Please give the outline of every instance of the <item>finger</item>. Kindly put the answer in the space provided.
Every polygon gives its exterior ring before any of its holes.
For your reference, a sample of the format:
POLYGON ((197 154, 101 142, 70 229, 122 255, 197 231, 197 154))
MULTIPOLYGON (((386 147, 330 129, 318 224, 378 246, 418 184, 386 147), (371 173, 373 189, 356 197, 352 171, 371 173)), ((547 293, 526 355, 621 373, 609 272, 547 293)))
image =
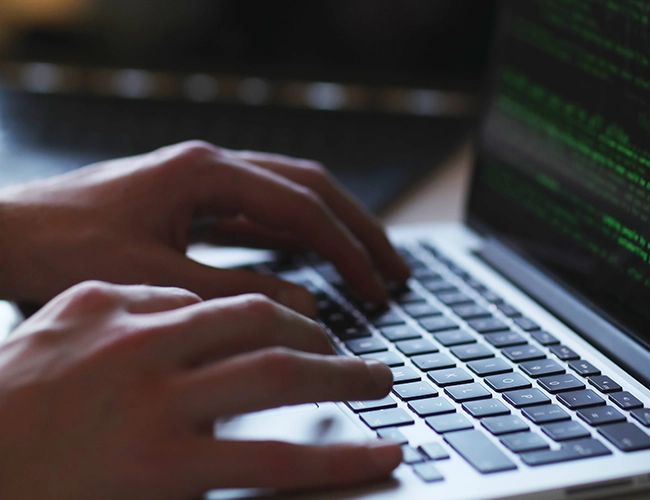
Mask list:
POLYGON ((131 313, 136 314, 143 314, 174 310, 201 302, 201 298, 196 294, 182 288, 172 287, 162 287, 143 285, 114 285, 119 293, 123 295, 123 303, 126 310, 131 313))
POLYGON ((289 490, 350 485, 381 479, 389 476, 390 472, 400 464, 403 455, 398 444, 381 441, 370 442, 363 444, 305 445, 271 441, 224 441, 205 438, 191 444, 189 454, 193 458, 186 462, 188 479, 197 486, 197 493, 216 488, 255 488, 259 487, 289 490))
POLYGON ((303 353, 283 348, 258 351, 239 356, 189 372, 180 378, 178 384, 180 407, 187 416, 199 424, 223 416, 227 416, 287 405, 294 405, 308 402, 380 399, 390 391, 393 379, 389 367, 377 361, 334 356, 322 356, 303 353))
POLYGON ((408 267, 388 239, 384 230, 374 217, 367 210, 345 191, 345 189, 318 164, 312 161, 292 158, 277 154, 246 151, 234 151, 233 154, 246 161, 263 167, 292 180, 297 183, 308 187, 318 193, 335 214, 365 246, 381 271, 387 278, 397 281, 405 281, 410 273, 408 267))

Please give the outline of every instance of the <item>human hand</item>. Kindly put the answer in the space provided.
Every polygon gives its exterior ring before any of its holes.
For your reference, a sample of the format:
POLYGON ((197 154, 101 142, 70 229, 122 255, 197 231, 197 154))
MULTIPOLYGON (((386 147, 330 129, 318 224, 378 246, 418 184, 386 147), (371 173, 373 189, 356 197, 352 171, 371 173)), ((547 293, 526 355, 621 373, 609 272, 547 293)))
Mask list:
POLYGON ((239 245, 288 248, 292 249, 308 247, 334 263, 343 277, 361 297, 378 303, 385 299, 383 278, 403 282, 408 276, 408 269, 388 241, 377 221, 363 209, 316 163, 263 153, 230 151, 197 141, 167 147, 145 155, 101 163, 63 175, 4 190, 0 194, 0 297, 21 301, 44 302, 76 283, 90 279, 126 284, 148 284, 179 287, 191 290, 205 299, 258 291, 302 313, 314 314, 314 305, 310 295, 302 288, 273 277, 242 270, 222 270, 204 266, 186 257, 189 229, 194 220, 207 216, 213 217, 210 240, 239 245))
POLYGON ((391 389, 392 377, 389 369, 380 363, 333 356, 327 337, 316 323, 257 294, 202 302, 197 296, 181 289, 82 283, 55 298, 16 330, 10 341, 0 345, 0 495, 3 500, 30 498, 101 499, 105 498, 174 499, 195 497, 212 488, 257 487, 288 489, 352 484, 385 477, 402 460, 399 445, 384 443, 321 445, 301 445, 277 442, 230 441, 213 438, 211 422, 219 418, 281 405, 316 401, 381 398, 391 389))

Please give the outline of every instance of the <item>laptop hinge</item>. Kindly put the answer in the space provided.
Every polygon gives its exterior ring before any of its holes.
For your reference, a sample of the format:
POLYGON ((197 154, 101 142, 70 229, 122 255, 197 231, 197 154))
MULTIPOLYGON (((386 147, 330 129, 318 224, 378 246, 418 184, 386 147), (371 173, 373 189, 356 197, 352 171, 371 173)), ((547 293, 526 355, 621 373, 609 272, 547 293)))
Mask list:
POLYGON ((520 256, 494 238, 486 238, 484 246, 477 252, 478 256, 492 266, 602 352, 615 361, 646 386, 650 388, 650 351, 585 305, 555 282, 550 279, 520 256))

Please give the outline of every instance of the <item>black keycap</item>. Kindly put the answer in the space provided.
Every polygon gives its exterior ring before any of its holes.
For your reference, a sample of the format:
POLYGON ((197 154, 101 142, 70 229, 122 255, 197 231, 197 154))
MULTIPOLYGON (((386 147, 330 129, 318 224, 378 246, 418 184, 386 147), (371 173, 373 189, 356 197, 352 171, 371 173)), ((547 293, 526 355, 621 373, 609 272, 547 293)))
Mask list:
POLYGON ((585 360, 573 360, 568 362, 569 366, 580 375, 584 377, 596 376, 601 374, 600 370, 596 368, 593 364, 585 360))
POLYGON ((511 451, 515 453, 522 453, 540 450, 548 449, 549 447, 548 443, 539 435, 531 432, 523 432, 514 434, 503 436, 500 441, 504 445, 511 451))
POLYGON ((589 382, 592 386, 596 387, 599 391, 604 393, 617 392, 622 390, 622 387, 618 383, 614 382, 611 378, 607 376, 600 375, 598 376, 593 376, 589 378, 589 382))
POLYGON ((518 432, 521 432, 529 430, 529 426, 521 419, 515 415, 507 415, 505 416, 501 416, 489 417, 481 420, 481 424, 491 433, 496 436, 518 432))
POLYGON ((543 392, 536 388, 532 388, 528 389, 523 389, 503 393, 504 400, 516 408, 522 408, 535 405, 546 404, 550 402, 550 400, 543 392))
POLYGON ((519 317, 513 318, 513 322, 523 330, 528 331, 540 330, 540 326, 530 319, 526 317, 523 316, 519 317))
POLYGON ((387 351, 387 347, 383 342, 378 339, 374 338, 364 338, 362 339, 351 340, 345 343, 346 347, 353 353, 357 355, 375 352, 383 351, 387 351))
POLYGON ((472 344, 468 345, 464 345, 451 348, 450 352, 456 357, 463 362, 494 357, 494 352, 484 345, 480 344, 472 344))
POLYGON ((476 430, 469 430, 471 431, 456 432, 445 436, 445 441, 469 463, 479 472, 484 474, 517 469, 516 465, 501 451, 497 447, 489 438, 480 431, 476 430))
POLYGON ((566 346, 562 345, 554 345, 549 347, 550 351, 560 359, 564 361, 576 360, 580 359, 580 356, 571 349, 566 346))
POLYGON ((362 421, 372 429, 378 429, 384 427, 389 427, 413 424, 414 420, 406 411, 401 408, 393 408, 395 409, 390 409, 366 412, 360 414, 362 421))
POLYGON ((435 334, 434 337, 439 343, 446 347, 451 347, 451 346, 475 343, 477 341, 475 337, 471 334, 463 330, 454 330, 451 331, 440 333, 435 334))
POLYGON ((404 365, 404 360, 399 356, 395 353, 391 351, 383 351, 385 352, 371 353, 360 356, 365 359, 374 359, 383 363, 390 367, 400 366, 404 365))
POLYGON ((462 292, 449 292, 445 293, 440 293, 436 295, 437 299, 444 304, 448 306, 460 305, 461 304, 470 304, 474 302, 473 299, 462 292))
POLYGON ((482 307, 478 305, 474 304, 468 305, 459 305, 452 307, 454 313, 461 318, 466 320, 470 319, 474 319, 484 317, 490 317, 491 313, 482 307))
POLYGON ((446 387, 444 392, 456 402, 461 403, 468 401, 471 401, 483 399, 487 399, 492 397, 491 393, 480 384, 478 383, 471 383, 467 384, 457 385, 446 387))
POLYGON ((418 400, 413 400, 408 403, 409 408, 419 416, 422 417, 452 413, 456 411, 455 407, 448 401, 444 398, 438 397, 433 398, 429 398, 418 400))
POLYGON ((468 323, 471 328, 480 333, 489 333, 493 332, 509 330, 508 326, 500 320, 496 318, 480 318, 478 319, 469 320, 468 323))
POLYGON ((370 322, 376 327, 380 328, 381 327, 395 325, 404 324, 405 322, 402 317, 393 311, 390 310, 377 315, 369 315, 370 322))
POLYGON ((631 414, 634 418, 645 426, 650 428, 650 409, 644 408, 631 411, 631 414))
POLYGON ((569 414, 559 406, 554 404, 544 405, 535 407, 531 407, 523 409, 522 412, 526 417, 534 423, 540 425, 548 423, 569 420, 571 418, 569 414))
POLYGON ((505 303, 501 303, 496 306, 498 310, 500 310, 505 316, 513 318, 522 315, 519 311, 509 304, 505 303))
POLYGON ((522 460, 529 466, 539 466, 562 462, 603 456, 613 454, 602 443, 595 439, 588 439, 569 441, 562 444, 560 449, 554 450, 545 450, 526 453, 520 455, 522 460))
POLYGON ((399 444, 407 444, 408 442, 407 438, 402 434, 400 430, 394 427, 387 427, 389 428, 384 428, 377 430, 377 434, 379 438, 387 440, 392 441, 399 444))
POLYGON ((554 375, 540 378, 536 381, 540 386, 552 394, 573 390, 580 390, 585 388, 585 385, 582 381, 572 374, 563 374, 559 375, 554 375))
POLYGON ((420 452, 427 456, 431 460, 442 460, 449 459, 449 454, 441 444, 437 443, 424 443, 419 448, 420 452))
POLYGON ((432 269, 425 267, 417 267, 419 268, 412 269, 411 273, 413 277, 419 280, 431 280, 429 281, 439 280, 442 278, 441 275, 432 269))
POLYGON ((425 371, 442 369, 455 367, 455 362, 451 358, 444 354, 440 353, 433 353, 435 354, 430 354, 414 356, 411 360, 420 370, 425 371))
POLYGON ((433 397, 438 395, 438 391, 428 383, 421 381, 414 382, 394 385, 393 391, 397 396, 406 401, 428 397, 433 397))
POLYGON ((431 317, 420 320, 420 325, 428 331, 434 333, 436 332, 449 330, 458 329, 459 327, 454 321, 449 318, 445 316, 434 316, 436 317, 431 317))
POLYGON ((479 360, 468 363, 467 365, 476 375, 483 377, 498 374, 512 372, 513 370, 512 366, 504 360, 500 358, 493 358, 491 359, 479 360))
POLYGON ((391 368, 393 375, 393 383, 397 384, 418 381, 421 377, 413 368, 406 366, 402 367, 397 367, 391 368))
POLYGON ((527 345, 525 346, 519 346, 509 347, 502 350, 502 352, 506 357, 512 361, 517 363, 522 362, 539 359, 545 358, 545 353, 540 350, 536 347, 532 345, 527 345))
POLYGON ((403 454, 402 462, 406 464, 414 464, 424 462, 425 458, 420 452, 408 445, 402 445, 402 456, 403 454))
POLYGON ((479 293, 482 295, 485 300, 494 304, 498 304, 503 302, 503 299, 499 296, 490 290, 486 289, 478 289, 479 293))
POLYGON ((449 369, 431 371, 427 373, 428 377, 437 385, 441 387, 472 382, 473 382, 473 378, 467 372, 460 368, 451 368, 449 369))
POLYGON ((381 334, 390 341, 398 341, 412 339, 421 338, 421 334, 413 327, 404 323, 403 325, 397 325, 386 327, 380 329, 381 334))
POLYGON ((597 426, 626 421, 625 416, 611 406, 599 406, 601 407, 588 408, 580 410, 577 413, 580 418, 592 426, 597 426))
POLYGON ((486 288, 482 283, 477 280, 473 278, 465 279, 465 283, 470 287, 478 291, 482 291, 486 290, 486 288))
POLYGON ((588 389, 587 390, 571 391, 572 392, 560 393, 557 397, 558 401, 566 406, 570 409, 575 410, 589 407, 605 405, 605 400, 600 397, 595 391, 588 389))
POLYGON ((411 289, 410 288, 399 290, 391 294, 392 297, 395 302, 401 305, 416 303, 425 301, 421 294, 411 289))
POLYGON ((404 311, 412 317, 417 319, 418 318, 422 318, 430 316, 438 316, 442 314, 440 310, 435 307, 427 302, 417 302, 415 303, 407 304, 403 306, 404 311))
POLYGON ((498 416, 510 414, 510 410, 498 399, 490 399, 486 400, 480 400, 467 402, 462 405, 463 409, 473 417, 478 419, 486 417, 498 416))
POLYGON ((523 372, 532 378, 536 378, 546 376, 564 374, 565 370, 563 366, 551 359, 545 359, 541 360, 536 360, 522 363, 519 365, 523 372))
POLYGON ((621 408, 625 410, 629 410, 642 408, 643 406, 642 402, 626 390, 621 392, 613 393, 609 395, 609 399, 614 403, 621 408))
POLYGON ((578 439, 590 437, 591 433, 579 423, 575 421, 569 420, 570 421, 565 421, 550 423, 542 426, 542 431, 555 441, 559 442, 574 439, 578 439))
POLYGON ((438 352, 438 348, 430 341, 426 339, 413 339, 411 340, 406 340, 398 342, 395 345, 398 350, 407 356, 411 356, 438 352))
POLYGON ((331 330, 341 341, 345 341, 372 336, 372 332, 365 326, 359 327, 350 327, 343 330, 331 330))
POLYGON ((509 331, 503 332, 498 332, 487 334, 483 338, 496 348, 500 348, 514 346, 527 344, 527 342, 522 336, 515 332, 509 331))
POLYGON ((545 331, 534 331, 530 333, 531 337, 542 345, 545 346, 555 345, 560 343, 558 339, 551 334, 545 331))
POLYGON ((486 378, 485 381, 489 387, 498 392, 520 389, 530 388, 532 385, 530 381, 520 374, 515 372, 516 373, 509 373, 491 376, 486 378))
POLYGON ((633 423, 625 422, 627 423, 619 423, 603 426, 598 428, 598 432, 619 449, 626 452, 650 449, 650 437, 633 423))
POLYGON ((455 432, 473 428, 473 424, 463 415, 456 413, 452 413, 448 414, 428 417, 424 420, 433 430, 439 434, 444 434, 450 432, 455 432))
POLYGON ((413 470, 417 476, 425 482, 428 483, 436 482, 445 480, 443 476, 431 462, 426 462, 413 465, 413 470))
POLYGON ((351 401, 347 401, 346 404, 348 406, 355 412, 360 412, 374 410, 393 408, 397 407, 397 404, 395 400, 389 396, 387 396, 379 400, 351 401))
POLYGON ((450 283, 443 279, 426 279, 421 281, 422 286, 429 291, 435 294, 445 292, 453 292, 458 290, 454 285, 450 283))
POLYGON ((331 312, 320 315, 322 320, 333 332, 345 330, 345 329, 361 325, 357 318, 349 312, 342 309, 337 309, 331 312))

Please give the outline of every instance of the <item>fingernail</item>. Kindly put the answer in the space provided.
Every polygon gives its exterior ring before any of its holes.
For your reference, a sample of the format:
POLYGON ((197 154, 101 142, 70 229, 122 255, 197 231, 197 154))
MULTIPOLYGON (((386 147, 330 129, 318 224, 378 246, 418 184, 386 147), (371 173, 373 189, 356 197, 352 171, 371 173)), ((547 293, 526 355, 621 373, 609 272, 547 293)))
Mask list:
POLYGON ((400 445, 394 442, 381 440, 372 441, 367 444, 371 461, 378 469, 387 469, 392 470, 400 464, 402 460, 402 451, 400 445))
POLYGON ((275 298, 277 302, 290 308, 302 314, 311 318, 315 317, 316 311, 316 306, 314 297, 307 290, 297 287, 283 288, 275 298))
POLYGON ((366 360, 365 363, 368 370, 373 380, 378 387, 384 390, 391 388, 393 381, 393 374, 388 366, 376 360, 366 360))

